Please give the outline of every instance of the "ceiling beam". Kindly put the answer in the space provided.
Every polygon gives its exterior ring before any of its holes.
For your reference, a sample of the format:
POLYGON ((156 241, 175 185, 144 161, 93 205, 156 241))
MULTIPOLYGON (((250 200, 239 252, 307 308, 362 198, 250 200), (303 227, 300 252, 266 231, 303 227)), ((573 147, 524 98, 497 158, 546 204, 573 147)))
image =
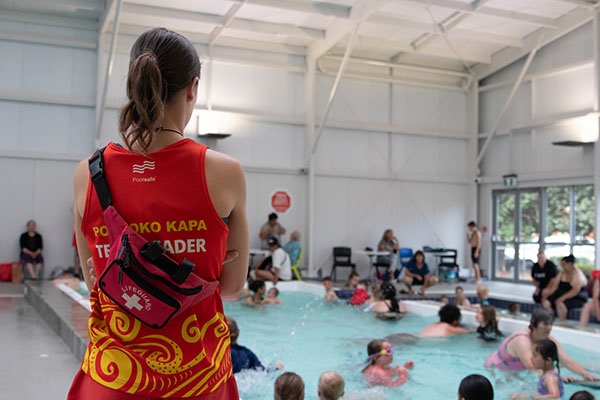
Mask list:
POLYGON ((525 46, 521 49, 510 48, 504 49, 493 55, 490 65, 478 65, 473 68, 476 79, 480 80, 487 77, 527 55, 534 50, 541 36, 543 36, 541 48, 564 36, 576 29, 591 21, 593 17, 593 13, 582 8, 578 8, 556 20, 557 28, 553 29, 541 28, 524 38, 525 46))
MULTIPOLYGON (((301 12, 311 14, 316 14, 324 16, 328 16, 347 19, 350 18, 350 14, 352 7, 331 3, 320 1, 312 1, 308 2, 304 0, 247 0, 247 3, 257 5, 264 6, 284 10, 301 12)), ((239 2, 244 0, 232 0, 239 2)))
MULTIPOLYGON (((362 58, 358 57, 351 57, 349 63, 368 65, 376 67, 382 67, 408 71, 429 73, 432 74, 446 76, 451 76, 459 78, 468 78, 470 73, 454 70, 437 68, 426 66, 393 63, 393 62, 362 58)), ((326 55, 321 58, 323 60, 330 60, 340 62, 342 58, 340 56, 330 55, 326 55)))
POLYGON ((380 7, 386 0, 358 0, 351 9, 349 20, 342 20, 338 21, 326 31, 325 39, 319 39, 314 41, 308 46, 307 55, 310 60, 316 60, 335 46, 355 29, 356 25, 364 21, 380 7))
POLYGON ((110 24, 114 21, 116 12, 116 5, 118 0, 107 0, 108 3, 99 20, 99 36, 105 34, 108 29, 110 24))
POLYGON ((455 28, 445 32, 438 24, 418 22, 413 20, 402 18, 383 15, 372 15, 366 22, 378 25, 389 25, 398 27, 398 29, 409 29, 416 30, 431 34, 439 37, 445 34, 449 37, 462 38, 485 43, 491 43, 513 47, 523 47, 525 42, 519 37, 485 32, 473 29, 463 29, 455 28))
MULTIPOLYGON (((246 50, 252 50, 272 53, 276 53, 289 55, 304 56, 306 52, 306 48, 301 46, 288 45, 284 44, 251 40, 220 36, 218 42, 220 47, 228 47, 246 50)), ((208 34, 193 32, 178 30, 178 32, 190 40, 193 44, 208 46, 210 41, 210 35, 208 34)), ((151 24, 144 25, 122 24, 119 27, 119 32, 126 35, 137 36, 144 32, 150 27, 155 27, 151 24)), ((140 18, 140 23, 143 22, 140 18)))
MULTIPOLYGON (((97 0, 53 0, 49 1, 29 0, 19 0, 13 2, 18 4, 18 9, 25 11, 37 11, 43 13, 57 13, 61 14, 79 12, 89 12, 91 16, 95 14, 100 13, 104 10, 104 3, 97 0)), ((10 0, 9 3, 13 3, 10 0)))
MULTIPOLYGON (((188 22, 191 23, 204 23, 209 25, 224 26, 227 21, 226 16, 184 10, 180 10, 163 7, 126 3, 123 7, 123 13, 137 17, 142 16, 150 16, 156 18, 188 22)), ((310 28, 288 24, 282 24, 246 19, 236 18, 229 23, 228 28, 246 31, 273 34, 279 34, 314 39, 324 38, 325 34, 324 30, 310 28)))
MULTIPOLYGON (((355 51, 359 51, 365 49, 373 51, 403 53, 418 54, 441 57, 453 60, 459 60, 458 56, 450 49, 446 48, 441 48, 429 46, 423 49, 417 51, 408 43, 403 42, 370 37, 360 36, 357 40, 355 47, 355 51)), ((491 57, 487 54, 468 51, 462 51, 459 57, 468 62, 481 63, 488 64, 492 62, 491 57)), ((339 44, 343 46, 344 42, 339 44)))
POLYGON ((304 27, 291 24, 283 24, 237 18, 229 24, 228 28, 252 32, 280 35, 299 37, 314 39, 321 39, 325 37, 325 30, 304 27))
POLYGON ((92 38, 88 38, 57 36, 39 33, 19 32, 3 30, 0 30, 0 40, 21 43, 27 43, 47 45, 85 49, 91 50, 95 50, 97 46, 96 40, 92 38))
POLYGON ((471 3, 467 3, 456 0, 428 0, 425 2, 422 0, 402 0, 406 2, 417 3, 420 5, 441 7, 469 14, 475 14, 484 15, 521 22, 549 28, 556 28, 556 24, 553 19, 516 11, 510 11, 487 6, 479 7, 478 2, 471 3))
POLYGON ((223 30, 231 23, 242 6, 245 4, 246 0, 240 2, 232 5, 227 12, 224 19, 223 24, 218 26, 214 28, 209 37, 209 46, 213 45, 223 30))
POLYGON ((24 23, 30 23, 38 25, 54 26, 77 29, 94 30, 98 30, 98 23, 87 19, 82 19, 69 17, 45 15, 31 12, 14 11, 2 9, 0 13, 0 20, 24 23))
POLYGON ((598 7, 600 3, 599 2, 598 0, 554 0, 563 3, 578 5, 579 6, 591 8, 598 7))

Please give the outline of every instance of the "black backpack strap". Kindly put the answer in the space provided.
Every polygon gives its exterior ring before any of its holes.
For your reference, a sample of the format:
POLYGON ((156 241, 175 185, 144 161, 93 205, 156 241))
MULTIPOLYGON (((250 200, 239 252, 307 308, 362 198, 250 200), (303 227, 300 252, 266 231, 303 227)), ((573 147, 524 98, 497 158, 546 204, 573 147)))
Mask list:
POLYGON ((95 152, 89 159, 88 163, 92 181, 96 190, 102 209, 105 210, 112 204, 112 197, 105 178, 104 171, 103 153, 106 147, 103 147, 95 152))

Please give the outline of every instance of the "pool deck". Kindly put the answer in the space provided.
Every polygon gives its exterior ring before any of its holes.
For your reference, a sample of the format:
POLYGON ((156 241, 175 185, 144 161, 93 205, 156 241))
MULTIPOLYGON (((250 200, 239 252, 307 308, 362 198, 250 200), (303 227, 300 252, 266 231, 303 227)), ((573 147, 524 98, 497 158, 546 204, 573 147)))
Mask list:
MULTIPOLYGON (((23 284, 0 282, 0 314, 5 325, 0 332, 0 348, 5 356, 0 364, 2 371, 10 371, 10 379, 4 380, 3 389, 8 398, 18 398, 24 400, 40 398, 42 392, 47 399, 64 399, 70 383, 84 354, 88 341, 87 330, 88 310, 84 299, 74 291, 61 291, 50 281, 30 282, 23 284), (23 371, 30 371, 35 378, 25 389, 18 383, 23 371)), ((595 324, 583 329, 576 326, 576 321, 555 324, 553 335, 562 342, 585 348, 596 348, 600 340, 600 326, 595 324)), ((484 282, 490 289, 490 297, 523 303, 531 303, 532 287, 501 282, 484 282)), ((407 295, 400 296, 409 311, 425 315, 436 315, 440 303, 429 300, 423 300, 414 295, 410 300, 407 295)), ((318 296, 323 296, 323 288, 320 282, 303 281, 299 282, 284 282, 278 285, 282 290, 310 292, 318 296)), ((500 329, 509 332, 526 327, 528 323, 527 318, 511 317, 501 314, 500 329)), ((427 291, 427 298, 437 298, 442 294, 453 295, 456 284, 442 283, 427 291)), ((475 324, 475 312, 463 309, 463 321, 468 324, 475 324)), ((467 297, 475 297, 476 285, 461 283, 467 297)))

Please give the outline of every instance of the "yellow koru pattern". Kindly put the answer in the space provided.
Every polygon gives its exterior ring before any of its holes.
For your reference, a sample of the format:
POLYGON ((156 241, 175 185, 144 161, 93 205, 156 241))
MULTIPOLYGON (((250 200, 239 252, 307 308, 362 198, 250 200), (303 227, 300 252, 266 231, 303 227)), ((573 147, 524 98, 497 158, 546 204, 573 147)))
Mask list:
POLYGON ((94 290, 91 294, 92 313, 89 322, 90 343, 85 356, 82 368, 93 380, 107 387, 133 394, 160 396, 165 398, 172 397, 187 397, 196 396, 216 390, 231 377, 230 341, 228 328, 223 314, 218 312, 201 326, 193 309, 187 317, 174 320, 164 329, 158 330, 147 327, 124 311, 100 291, 94 290))

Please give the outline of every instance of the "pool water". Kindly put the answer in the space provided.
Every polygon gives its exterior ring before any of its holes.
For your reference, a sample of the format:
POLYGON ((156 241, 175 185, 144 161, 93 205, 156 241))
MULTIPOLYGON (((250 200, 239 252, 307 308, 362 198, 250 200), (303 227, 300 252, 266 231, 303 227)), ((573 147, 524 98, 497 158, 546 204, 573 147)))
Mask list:
MULTIPOLYGON (((497 399, 508 399, 512 392, 535 394, 538 377, 534 374, 527 372, 509 375, 501 371, 489 370, 483 367, 484 360, 496 349, 499 343, 487 343, 477 340, 473 334, 460 337, 433 339, 414 339, 408 342, 392 344, 394 351, 394 365, 401 365, 408 360, 415 361, 415 367, 409 371, 409 381, 402 386, 393 388, 369 387, 362 378, 361 370, 367 357, 366 348, 369 341, 397 333, 417 333, 426 325, 437 320, 409 314, 399 321, 381 321, 370 314, 343 304, 327 304, 319 297, 312 294, 296 292, 282 292, 280 298, 285 304, 258 308, 251 308, 239 302, 225 302, 226 315, 236 318, 240 331, 238 343, 254 351, 265 366, 272 366, 279 362, 283 363, 285 371, 292 371, 301 375, 305 382, 307 400, 316 400, 318 377, 323 371, 334 370, 341 374, 346 382, 346 399, 386 399, 427 400, 456 399, 457 388, 462 378, 473 373, 479 373, 489 378, 494 387, 497 399)), ((245 400, 273 399, 273 383, 280 372, 245 371, 236 375, 241 398, 245 400)), ((600 354, 565 345, 566 351, 587 369, 599 371, 600 367, 600 354)), ((569 398, 571 394, 585 388, 573 385, 565 385, 565 399, 569 398)), ((566 368, 563 375, 570 375, 566 368)))

